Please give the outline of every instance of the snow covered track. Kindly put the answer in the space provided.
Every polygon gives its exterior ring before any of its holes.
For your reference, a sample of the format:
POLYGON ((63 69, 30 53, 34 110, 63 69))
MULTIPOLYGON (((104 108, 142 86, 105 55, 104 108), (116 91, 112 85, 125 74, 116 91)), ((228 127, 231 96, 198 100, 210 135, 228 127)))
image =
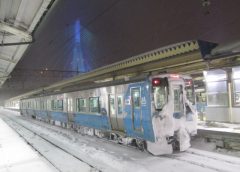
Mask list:
POLYGON ((80 170, 85 172, 94 171, 100 171, 98 170, 97 170, 92 166, 84 162, 80 159, 72 155, 56 145, 52 142, 46 139, 40 135, 32 131, 20 124, 14 121, 10 118, 8 118, 4 117, 3 120, 11 127, 22 137, 23 137, 25 141, 44 157, 57 169, 61 172, 75 172, 80 170))
POLYGON ((196 165, 204 167, 208 169, 211 169, 215 171, 222 172, 232 172, 239 171, 240 165, 240 160, 238 160, 235 158, 231 159, 231 157, 222 156, 218 154, 214 154, 212 153, 208 154, 208 152, 204 151, 194 150, 196 149, 191 149, 191 151, 183 152, 185 153, 180 153, 180 155, 176 154, 169 156, 168 157, 176 159, 182 161, 190 163, 196 165))
MULTIPOLYGON (((169 156, 153 156, 145 152, 141 152, 136 149, 134 149, 94 137, 87 136, 83 136, 78 133, 62 128, 38 121, 29 119, 19 116, 15 116, 16 112, 5 111, 4 114, 8 113, 9 115, 2 116, 3 112, 0 112, 0 117, 5 118, 7 122, 16 126, 13 128, 23 132, 23 135, 27 135, 29 139, 38 140, 35 135, 39 135, 45 139, 53 143, 64 150, 88 164, 95 167, 94 169, 88 165, 89 170, 93 170, 97 169, 104 172, 117 171, 125 171, 156 172, 160 171, 169 172, 193 172, 238 172, 240 168, 240 159, 234 157, 222 155, 215 153, 203 151, 195 149, 190 149, 186 152, 176 153, 169 156), (19 125, 23 126, 35 133, 28 136, 27 131, 23 131, 19 125)), ((69 166, 73 166, 72 162, 66 159, 61 158, 58 154, 55 153, 45 148, 43 152, 47 154, 54 159, 60 158, 65 162, 69 161, 69 166)), ((83 169, 79 169, 75 171, 83 171, 83 169)), ((35 143, 31 146, 36 147, 35 143)))

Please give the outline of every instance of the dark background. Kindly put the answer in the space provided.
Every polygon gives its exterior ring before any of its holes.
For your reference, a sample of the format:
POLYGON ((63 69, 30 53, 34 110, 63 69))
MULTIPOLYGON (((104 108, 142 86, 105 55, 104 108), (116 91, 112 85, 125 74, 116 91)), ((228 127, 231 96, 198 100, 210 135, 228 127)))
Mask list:
POLYGON ((68 77, 128 58, 135 55, 171 44, 183 41, 200 39, 218 43, 223 43, 234 40, 240 39, 240 14, 239 10, 240 4, 240 0, 210 0, 210 6, 203 6, 202 0, 97 0, 57 0, 54 4, 41 23, 34 34, 35 42, 28 49, 21 60, 17 65, 11 76, 0 90, 0 100, 2 100, 23 93, 41 86, 45 86, 68 77))

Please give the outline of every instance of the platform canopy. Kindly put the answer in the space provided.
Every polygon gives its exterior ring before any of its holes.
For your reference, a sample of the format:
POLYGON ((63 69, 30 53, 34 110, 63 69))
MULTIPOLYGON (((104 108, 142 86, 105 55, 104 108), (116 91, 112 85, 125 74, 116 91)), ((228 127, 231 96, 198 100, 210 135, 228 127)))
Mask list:
POLYGON ((32 33, 33 32, 45 13, 53 2, 53 0, 0 0, 0 88, 6 80, 10 77, 10 74, 18 62, 21 58, 28 47, 33 41, 32 33))

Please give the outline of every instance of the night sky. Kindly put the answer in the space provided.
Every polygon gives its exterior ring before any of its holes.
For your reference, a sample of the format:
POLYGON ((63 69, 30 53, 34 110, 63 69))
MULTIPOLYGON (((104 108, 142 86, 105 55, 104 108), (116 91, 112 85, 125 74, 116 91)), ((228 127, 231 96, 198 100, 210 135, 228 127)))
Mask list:
MULTIPOLYGON (((200 39, 218 43, 222 43, 234 40, 240 39, 240 14, 239 10, 240 4, 240 0, 210 0, 210 6, 204 8, 201 0, 176 0, 172 1, 168 0, 60 0, 55 2, 51 10, 40 24, 34 35, 36 41, 30 47, 16 67, 16 69, 40 69, 71 71, 86 72, 96 68, 122 60, 138 54, 152 50, 167 45, 183 41, 200 39)), ((21 74, 16 78, 13 74, 11 79, 3 86, 5 90, 11 88, 11 84, 15 84, 18 88, 18 92, 24 92, 28 89, 32 89, 42 85, 50 84, 49 80, 46 82, 39 79, 39 83, 27 85, 27 81, 32 84, 30 77, 24 76, 25 86, 21 87, 21 74), (20 85, 19 88, 16 84, 20 85), (18 80, 18 82, 13 81, 18 80)), ((60 80, 60 77, 55 80, 60 80)))

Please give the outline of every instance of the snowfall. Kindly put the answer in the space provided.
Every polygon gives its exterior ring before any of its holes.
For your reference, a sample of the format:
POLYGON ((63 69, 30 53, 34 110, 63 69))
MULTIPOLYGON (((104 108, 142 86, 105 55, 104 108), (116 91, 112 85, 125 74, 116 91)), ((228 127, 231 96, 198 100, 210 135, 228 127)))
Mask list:
POLYGON ((148 172, 156 172, 160 171, 167 172, 212 172, 216 171, 221 172, 240 172, 240 153, 221 149, 216 149, 216 145, 212 143, 206 143, 204 139, 198 138, 193 140, 191 148, 184 152, 177 152, 171 155, 159 156, 154 156, 146 152, 142 152, 134 148, 125 146, 103 139, 86 135, 82 135, 73 131, 35 120, 27 119, 19 115, 18 112, 0 109, 0 172, 22 172, 32 171, 36 172, 41 171, 47 172, 62 171, 67 172, 86 171, 97 171, 110 172, 114 171, 125 172, 129 171, 148 172))

